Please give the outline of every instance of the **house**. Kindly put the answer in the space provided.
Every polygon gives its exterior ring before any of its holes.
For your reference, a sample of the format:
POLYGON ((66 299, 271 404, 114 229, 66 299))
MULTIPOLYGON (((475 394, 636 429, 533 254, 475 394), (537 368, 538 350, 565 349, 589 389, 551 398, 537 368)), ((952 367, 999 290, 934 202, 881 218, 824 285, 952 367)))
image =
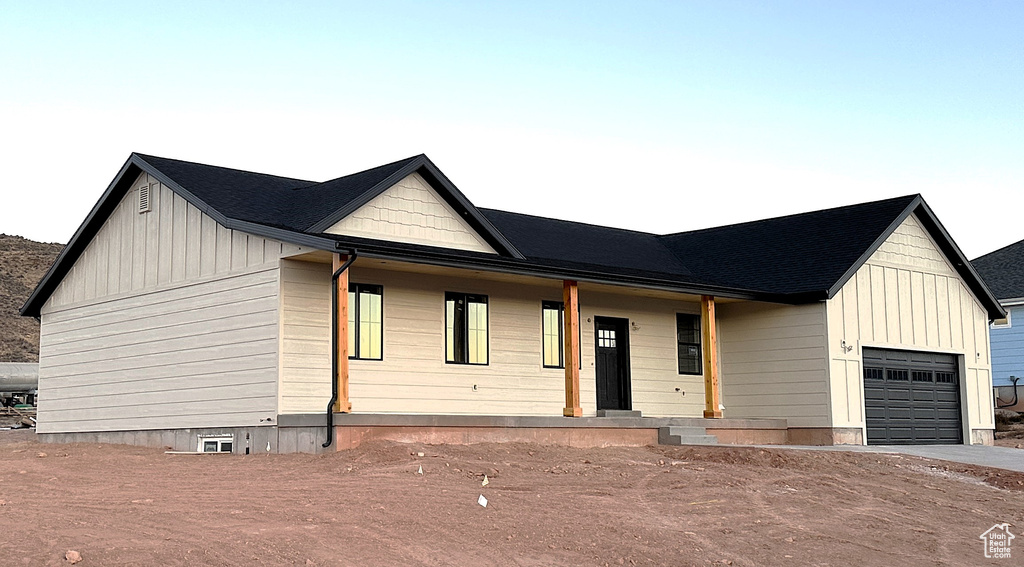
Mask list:
POLYGON ((972 261, 974 268, 983 278, 1006 312, 1006 316, 992 321, 990 329, 990 336, 994 393, 997 406, 1024 412, 1024 241, 1020 241, 980 257, 972 261))
POLYGON ((137 443, 204 451, 317 451, 377 438, 436 441, 525 440, 582 445, 654 443, 661 439, 773 443, 991 443, 994 429, 987 324, 1005 313, 920 196, 916 195, 704 230, 658 235, 478 208, 424 155, 320 183, 132 153, 21 311, 41 320, 38 432, 45 440, 137 443))

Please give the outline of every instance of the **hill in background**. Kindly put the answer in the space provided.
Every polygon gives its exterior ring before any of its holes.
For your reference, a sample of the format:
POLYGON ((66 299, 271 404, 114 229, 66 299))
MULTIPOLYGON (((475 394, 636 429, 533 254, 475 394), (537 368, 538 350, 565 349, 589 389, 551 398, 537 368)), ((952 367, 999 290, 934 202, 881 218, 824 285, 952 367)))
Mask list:
POLYGON ((19 310, 63 248, 63 244, 35 242, 22 237, 0 234, 0 362, 38 362, 39 342, 39 324, 34 318, 19 316, 19 310))

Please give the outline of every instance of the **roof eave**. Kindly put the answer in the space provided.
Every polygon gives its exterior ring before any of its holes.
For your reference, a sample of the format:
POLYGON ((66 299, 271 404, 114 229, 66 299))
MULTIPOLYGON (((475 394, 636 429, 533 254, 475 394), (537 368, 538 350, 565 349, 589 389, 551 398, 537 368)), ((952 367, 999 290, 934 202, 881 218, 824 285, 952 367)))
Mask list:
POLYGON ((965 280, 971 290, 982 303, 989 315, 989 320, 1002 318, 1006 317, 1006 312, 984 281, 951 237, 927 204, 922 199, 919 208, 923 215, 919 214, 919 218, 928 226, 924 227, 932 234, 937 233, 942 238, 935 238, 943 253, 955 260, 953 267, 965 280))
POLYGON ((39 317, 42 306, 62 280, 67 271, 91 240, 95 233, 120 201, 120 195, 111 207, 112 196, 121 192, 125 184, 131 183, 142 170, 142 160, 133 152, 120 169, 96 203, 25 302, 19 311, 21 316, 39 317))
POLYGON ((934 238, 940 249, 954 264, 954 268, 985 307, 990 319, 1005 317, 1005 311, 978 274, 921 196, 917 195, 849 268, 826 292, 826 299, 832 299, 889 237, 911 214, 918 213, 918 216, 925 225, 925 230, 934 238))

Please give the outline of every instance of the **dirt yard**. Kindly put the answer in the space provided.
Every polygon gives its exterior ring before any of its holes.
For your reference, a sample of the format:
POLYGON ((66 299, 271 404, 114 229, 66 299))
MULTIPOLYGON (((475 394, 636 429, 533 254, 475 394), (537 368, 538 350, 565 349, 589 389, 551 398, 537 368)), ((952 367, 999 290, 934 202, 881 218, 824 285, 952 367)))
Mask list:
MULTIPOLYGON (((166 455, 162 450, 110 445, 35 443, 31 431, 0 432, 0 565, 69 565, 67 551, 79 552, 80 565, 751 565, 986 565, 979 535, 996 523, 1008 522, 1018 535, 1024 525, 1024 475, 895 456, 726 447, 573 449, 525 445, 428 446, 381 443, 331 455, 166 455)), ((993 565, 1021 564, 1024 543, 1010 560, 990 560, 993 565)))

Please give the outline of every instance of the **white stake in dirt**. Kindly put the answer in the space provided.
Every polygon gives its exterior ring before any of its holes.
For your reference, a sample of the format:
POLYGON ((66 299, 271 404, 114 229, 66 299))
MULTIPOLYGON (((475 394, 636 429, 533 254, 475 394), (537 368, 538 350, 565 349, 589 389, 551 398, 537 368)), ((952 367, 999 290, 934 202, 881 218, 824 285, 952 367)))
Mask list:
POLYGON ((488 504, 488 500, 481 494, 478 499, 478 504, 486 508, 488 504))

